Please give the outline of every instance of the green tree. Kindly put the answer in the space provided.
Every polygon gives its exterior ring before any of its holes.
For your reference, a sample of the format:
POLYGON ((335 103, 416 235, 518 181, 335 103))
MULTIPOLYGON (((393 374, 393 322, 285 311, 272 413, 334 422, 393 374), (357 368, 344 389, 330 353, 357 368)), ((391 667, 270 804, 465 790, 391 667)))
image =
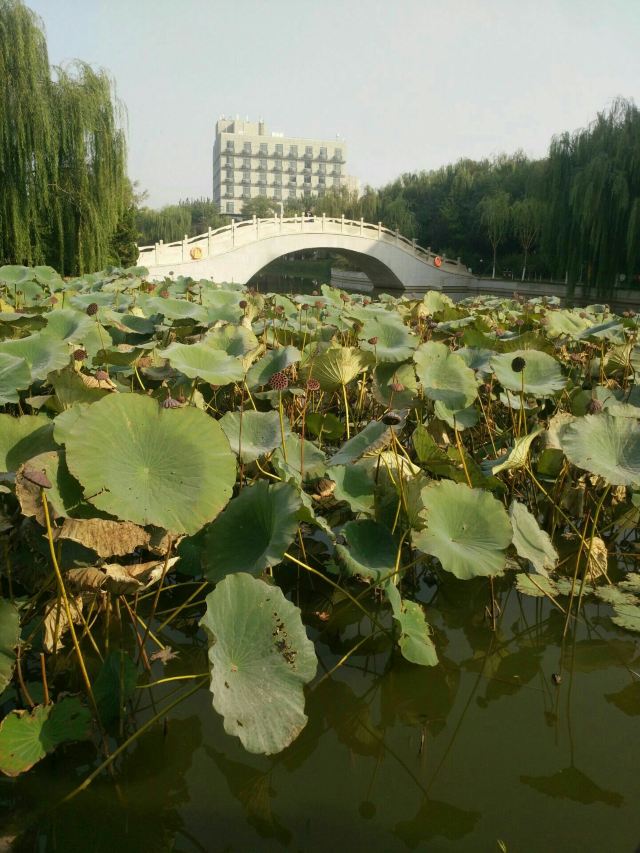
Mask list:
POLYGON ((492 278, 495 279, 496 269, 497 248, 507 235, 511 217, 511 210, 509 194, 503 190, 499 190, 482 199, 479 206, 481 221, 485 228, 493 253, 492 278))
POLYGON ((515 202, 512 207, 512 218, 514 231, 520 242, 523 252, 523 264, 521 280, 524 281, 526 273, 528 256, 531 250, 538 240, 543 226, 545 208, 543 203, 538 199, 531 197, 526 197, 523 199, 515 202))
POLYGON ((256 196, 243 203, 242 212, 243 217, 248 218, 255 216, 258 218, 270 218, 275 216, 276 211, 279 207, 279 203, 274 199, 268 198, 265 196, 256 196))
POLYGON ((64 68, 50 68, 45 37, 40 20, 19 0, 0 0, 0 217, 0 263, 48 263, 67 275, 101 267, 111 260, 113 236, 131 202, 131 189, 126 173, 126 144, 121 122, 123 109, 114 97, 110 78, 79 61, 64 68))

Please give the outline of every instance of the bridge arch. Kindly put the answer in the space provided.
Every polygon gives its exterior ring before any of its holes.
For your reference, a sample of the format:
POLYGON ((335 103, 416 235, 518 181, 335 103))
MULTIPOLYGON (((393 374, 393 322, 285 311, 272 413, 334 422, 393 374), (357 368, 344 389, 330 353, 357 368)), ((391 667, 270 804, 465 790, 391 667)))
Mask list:
POLYGON ((441 266, 435 266, 435 252, 423 249, 398 233, 378 225, 340 218, 308 217, 252 219, 232 224, 196 237, 168 244, 160 243, 139 248, 138 264, 149 268, 149 277, 156 280, 181 275, 221 282, 247 283, 250 278, 271 262, 285 255, 312 249, 330 250, 353 260, 367 275, 375 286, 386 289, 439 289, 446 285, 464 285, 471 276, 462 263, 444 258, 441 266))

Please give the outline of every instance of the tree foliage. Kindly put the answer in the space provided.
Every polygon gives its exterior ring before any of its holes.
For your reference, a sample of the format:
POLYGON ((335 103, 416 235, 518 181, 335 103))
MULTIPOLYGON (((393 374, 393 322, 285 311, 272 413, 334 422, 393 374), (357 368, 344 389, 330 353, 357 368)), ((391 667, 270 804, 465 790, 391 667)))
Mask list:
POLYGON ((208 227, 215 228, 220 227, 228 222, 228 217, 220 215, 218 205, 209 198, 201 198, 191 199, 187 198, 173 205, 168 205, 158 210, 145 206, 138 209, 136 215, 136 226, 140 245, 150 245, 160 241, 171 242, 182 239, 185 235, 192 237, 206 232, 208 227))
POLYGON ((79 273, 122 261, 113 250, 122 243, 113 240, 117 229, 122 229, 132 201, 132 189, 126 173, 126 144, 122 125, 123 109, 114 96, 110 77, 80 61, 63 68, 49 66, 46 41, 40 20, 19 0, 0 0, 0 187, 0 263, 49 264, 64 274, 79 273))

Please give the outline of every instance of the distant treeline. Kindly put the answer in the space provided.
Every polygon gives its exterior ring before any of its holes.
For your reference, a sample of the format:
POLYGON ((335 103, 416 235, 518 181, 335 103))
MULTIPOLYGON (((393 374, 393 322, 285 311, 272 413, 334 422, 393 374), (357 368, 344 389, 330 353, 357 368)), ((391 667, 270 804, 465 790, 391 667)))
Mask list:
POLYGON ((204 233, 208 227, 217 228, 227 223, 230 218, 220 215, 218 207, 212 200, 205 198, 192 199, 186 198, 177 204, 169 205, 157 210, 145 206, 138 209, 136 213, 136 226, 140 245, 150 245, 160 241, 169 242, 180 240, 186 235, 190 237, 204 233))

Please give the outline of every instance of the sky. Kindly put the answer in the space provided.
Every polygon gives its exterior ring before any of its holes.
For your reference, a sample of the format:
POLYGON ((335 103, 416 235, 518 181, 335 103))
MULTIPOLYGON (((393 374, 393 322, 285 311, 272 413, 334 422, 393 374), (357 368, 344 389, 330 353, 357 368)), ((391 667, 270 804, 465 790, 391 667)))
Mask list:
POLYGON ((365 184, 380 186, 405 172, 434 169, 465 156, 477 159, 520 149, 533 158, 545 156, 552 134, 585 126, 618 95, 640 101, 640 0, 379 0, 24 0, 43 19, 52 65, 78 58, 109 71, 119 97, 126 104, 130 176, 148 195, 148 204, 156 207, 188 197, 211 196, 214 125, 219 116, 263 118, 269 129, 293 136, 333 139, 337 133, 347 141, 347 171, 365 184))

